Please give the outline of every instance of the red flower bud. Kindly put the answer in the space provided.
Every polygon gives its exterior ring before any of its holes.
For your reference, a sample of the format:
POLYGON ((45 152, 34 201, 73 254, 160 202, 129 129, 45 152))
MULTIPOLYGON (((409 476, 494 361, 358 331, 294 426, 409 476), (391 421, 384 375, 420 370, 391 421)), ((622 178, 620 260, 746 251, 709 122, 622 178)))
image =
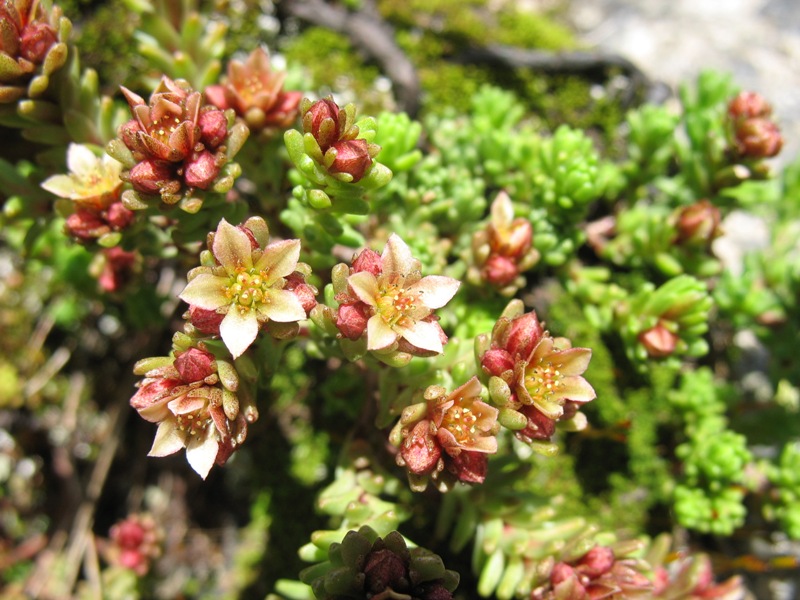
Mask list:
POLYGON ((593 579, 598 577, 610 571, 615 562, 614 552, 610 548, 603 546, 596 546, 588 552, 577 562, 576 569, 579 572, 593 579))
POLYGON ((544 331, 534 310, 513 319, 506 333, 504 347, 513 357, 520 359, 527 359, 531 354, 544 335, 544 331))
POLYGON ((484 371, 490 375, 495 376, 500 376, 505 372, 514 370, 514 360, 509 352, 504 349, 498 348, 491 348, 485 353, 481 359, 481 365, 484 371))
POLYGON ((341 134, 339 123, 339 107, 333 100, 326 98, 313 103, 308 109, 303 116, 303 125, 304 133, 311 133, 319 145, 323 153, 335 143, 340 138, 341 134))
POLYGON ((427 420, 422 420, 416 424, 402 444, 400 450, 400 455, 406 464, 406 468, 412 473, 417 474, 429 473, 434 469, 441 456, 441 448, 431 430, 431 423, 427 420))
POLYGON ((728 103, 728 114, 732 119, 736 120, 768 117, 772 112, 772 108, 768 102, 759 94, 751 91, 742 91, 728 103))
POLYGON ((127 228, 133 221, 135 217, 133 211, 129 210, 120 202, 115 202, 108 207, 106 215, 107 222, 111 225, 114 230, 121 230, 127 228))
POLYGON ((640 334, 638 337, 639 342, 644 346, 647 351, 649 356, 653 358, 663 358, 672 354, 676 347, 679 336, 668 329, 660 322, 657 325, 640 334))
POLYGON ((368 307, 362 303, 354 304, 343 304, 339 306, 337 317, 336 326, 344 337, 354 341, 359 339, 364 334, 370 314, 367 313, 368 307))
POLYGON ((549 441, 555 432, 556 422, 545 415, 534 406, 530 405, 523 405, 518 411, 526 416, 528 420, 525 428, 516 432, 518 438, 527 442, 534 440, 544 440, 549 441))
POLYGON ((65 225, 66 232, 70 235, 82 241, 88 241, 96 239, 111 230, 108 225, 97 212, 84 209, 80 209, 67 217, 65 225))
POLYGON ((219 314, 214 311, 205 309, 192 305, 189 307, 190 320, 193 326, 202 333, 209 335, 219 335, 219 327, 226 314, 219 314))
POLYGON ((105 263, 103 270, 99 278, 99 283, 102 289, 107 292, 115 292, 124 286, 132 273, 132 269, 136 261, 136 254, 133 252, 127 252, 117 246, 104 251, 105 263))
POLYGON ((270 125, 284 128, 290 126, 297 117, 298 107, 303 95, 300 91, 288 91, 280 94, 273 105, 265 116, 265 122, 270 125))
POLYGON ((352 272, 355 273, 365 271, 369 272, 376 276, 382 273, 382 268, 381 255, 374 251, 368 248, 361 251, 352 261, 352 272))
POLYGON ((41 64, 44 60, 49 50, 57 41, 57 35, 55 30, 49 24, 41 22, 34 22, 27 25, 24 29, 20 42, 20 55, 26 59, 36 64, 41 64))
POLYGON ((172 167, 160 161, 149 160, 145 160, 136 164, 129 172, 128 177, 135 190, 145 194, 155 195, 160 193, 161 189, 175 177, 172 167))
POLYGON ((200 115, 198 121, 202 141, 208 149, 216 150, 225 139, 228 134, 228 123, 227 119, 221 110, 204 110, 200 115))
POLYGON ((207 151, 203 151, 187 164, 185 172, 184 179, 188 186, 205 190, 209 188, 214 180, 219 174, 220 168, 214 155, 207 151))
POLYGON ((447 466, 449 471, 456 475, 459 481, 467 483, 484 483, 488 469, 488 454, 481 452, 474 452, 462 450, 459 454, 449 457, 447 461, 447 466))
POLYGON ((678 231, 676 242, 680 244, 685 243, 707 246, 720 234, 720 225, 721 217, 719 209, 709 201, 705 199, 682 209, 678 215, 676 227, 678 231))
POLYGON ((407 566, 401 557, 391 550, 386 548, 372 551, 367 555, 363 569, 365 577, 364 590, 370 596, 384 592, 389 588, 396 592, 402 591, 410 586, 407 566))
POLYGON ((306 283, 303 275, 298 272, 294 272, 285 278, 286 283, 284 289, 290 291, 295 294, 306 313, 307 316, 313 308, 317 305, 316 295, 317 291, 314 287, 306 283))
POLYGON ((782 148, 783 140, 778 126, 770 120, 765 118, 754 118, 743 121, 737 125, 735 132, 737 150, 742 156, 756 159, 769 158, 777 155, 782 148))
POLYGON ((189 348, 188 350, 178 355, 174 361, 174 365, 185 383, 191 383, 200 381, 213 374, 216 370, 216 361, 214 356, 208 352, 195 348, 189 348))
POLYGON ((511 259, 507 257, 499 255, 491 255, 484 265, 482 271, 483 276, 490 284, 500 287, 506 286, 515 280, 519 273, 516 263, 511 259))
POLYGON ((366 172, 372 164, 372 159, 369 153, 367 141, 363 139, 352 140, 336 142, 332 146, 337 152, 335 160, 327 170, 331 173, 345 173, 350 174, 353 178, 352 182, 356 182, 363 178, 366 172))
POLYGON ((573 568, 565 563, 561 562, 554 565, 550 575, 550 580, 552 584, 557 584, 567 580, 575 576, 573 568))

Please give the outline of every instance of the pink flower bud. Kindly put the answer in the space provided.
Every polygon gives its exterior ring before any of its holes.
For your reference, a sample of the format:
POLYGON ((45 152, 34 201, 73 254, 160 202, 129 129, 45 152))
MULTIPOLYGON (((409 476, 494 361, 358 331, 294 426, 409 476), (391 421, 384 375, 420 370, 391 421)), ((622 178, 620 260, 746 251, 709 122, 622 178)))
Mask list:
POLYGON ((339 123, 339 107, 332 99, 326 98, 313 103, 303 115, 303 125, 304 133, 311 133, 319 145, 323 153, 335 143, 340 138, 341 134, 339 123))
POLYGON ((484 265, 482 271, 483 277, 491 284, 495 286, 502 287, 507 285, 514 281, 519 274, 517 266, 513 260, 507 257, 499 255, 491 255, 484 265))
POLYGON ((265 123, 272 126, 285 128, 291 126, 297 116, 299 104, 303 95, 300 91, 288 91, 280 94, 271 108, 265 116, 265 123))
POLYGON ((120 202, 115 202, 107 208, 106 218, 107 222, 111 225, 114 230, 122 230, 126 228, 134 221, 135 217, 133 211, 129 210, 120 202))
POLYGON ((186 184, 190 187, 194 187, 205 190, 209 188, 214 180, 219 174, 220 168, 214 155, 207 151, 203 151, 187 164, 184 177, 186 184))
POLYGON ((494 254, 499 254, 503 256, 516 259, 520 259, 527 253, 531 246, 533 238, 533 230, 530 222, 522 218, 517 218, 507 227, 499 229, 490 224, 490 246, 494 254))
POLYGON ((214 311, 205 309, 192 305, 189 307, 190 320, 193 326, 202 333, 209 335, 219 335, 219 327, 226 314, 220 314, 214 311))
POLYGON ((336 326, 344 337, 354 341, 359 339, 365 332, 368 320, 370 316, 368 313, 368 307, 362 303, 354 304, 343 304, 339 306, 337 315, 336 326))
POLYGON ((550 581, 554 585, 575 577, 574 569, 563 561, 554 565, 550 575, 550 581))
POLYGON ((728 103, 728 114, 732 119, 736 120, 768 117, 772 112, 772 108, 768 102, 759 94, 751 91, 742 91, 728 103))
POLYGON ((503 373, 514 370, 514 360, 509 352, 504 349, 498 348, 491 348, 485 353, 481 359, 481 365, 483 369, 487 374, 495 376, 502 376, 503 373))
POLYGON ((742 156, 757 159, 768 158, 776 156, 782 148, 783 140, 780 130, 774 122, 765 118, 754 118, 743 121, 737 125, 735 132, 737 150, 742 156))
POLYGON ((505 338, 505 348, 510 354, 516 358, 527 359, 531 354, 544 335, 544 331, 535 311, 531 311, 513 319, 507 332, 505 338))
POLYGON ((145 160, 135 165, 130 171, 128 177, 135 190, 145 194, 155 195, 160 193, 161 189, 176 177, 172 167, 160 161, 149 160, 145 160))
POLYGON ((410 473, 421 474, 432 472, 441 457, 441 449, 435 437, 431 431, 431 423, 426 419, 417 423, 402 444, 400 450, 400 455, 410 473))
POLYGON ((345 173, 350 174, 353 178, 352 182, 356 182, 363 178, 366 172, 372 164, 372 159, 369 153, 367 141, 363 139, 353 139, 355 140, 342 141, 334 143, 331 147, 337 151, 335 160, 327 170, 331 173, 345 173))
POLYGON ((610 571, 615 562, 614 552, 610 548, 603 546, 596 546, 584 555, 577 563, 576 570, 585 575, 593 579, 598 577, 610 571))
POLYGON ((66 232, 70 235, 82 241, 88 241, 96 239, 111 230, 108 225, 97 212, 84 209, 80 209, 67 217, 65 225, 66 232))
POLYGON ((49 50, 57 41, 57 36, 56 32, 49 24, 41 22, 34 22, 27 25, 24 29, 20 42, 20 55, 26 59, 36 64, 41 64, 44 60, 49 50))
POLYGON ((285 278, 286 283, 284 289, 293 292, 300 302, 307 315, 317 304, 316 296, 317 290, 305 282, 303 275, 298 272, 294 272, 285 278))
POLYGON ((136 119, 131 119, 119 127, 118 134, 123 142, 130 150, 134 150, 138 148, 139 143, 137 139, 137 134, 143 131, 142 127, 136 119))
POLYGON ((365 271, 369 272, 376 276, 382 273, 382 268, 381 255, 374 251, 368 248, 361 251, 352 261, 352 272, 355 273, 365 271))
POLYGON ((641 344, 645 347, 649 356, 653 358, 663 358, 671 355, 674 351, 680 336, 667 329, 660 321, 657 325, 639 334, 638 339, 641 344))
POLYGON ((102 289, 107 292, 115 292, 124 286, 129 279, 132 273, 133 267, 136 261, 136 254, 133 252, 128 252, 117 246, 104 251, 105 263, 103 270, 99 278, 99 283, 102 289))
POLYGON ((214 356, 208 352, 195 348, 189 348, 188 350, 178 355, 174 361, 174 365, 185 383, 190 383, 201 381, 216 371, 216 361, 214 356))
POLYGON ((227 119, 222 111, 213 109, 202 111, 197 122, 200 129, 201 137, 202 142, 211 150, 216 150, 228 135, 228 123, 227 119))
POLYGON ((516 432, 518 438, 527 442, 534 440, 540 440, 549 441, 555 432, 556 422, 552 419, 546 416, 533 405, 523 405, 518 411, 526 416, 528 420, 525 428, 516 432))

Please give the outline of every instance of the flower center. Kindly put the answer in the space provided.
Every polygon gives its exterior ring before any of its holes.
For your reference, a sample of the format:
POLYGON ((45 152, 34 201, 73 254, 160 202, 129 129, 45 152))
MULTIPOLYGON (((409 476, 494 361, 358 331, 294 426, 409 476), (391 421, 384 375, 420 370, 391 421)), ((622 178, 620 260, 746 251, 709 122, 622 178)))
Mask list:
POLYGON ((548 399, 557 392, 562 383, 563 376, 560 371, 549 366, 544 367, 540 366, 530 370, 525 378, 525 386, 530 394, 533 398, 548 399))
POLYGON ((179 430, 187 432, 191 436, 197 435, 203 431, 210 424, 212 420, 208 412, 204 407, 191 412, 176 415, 176 419, 179 430))
POLYGON ((455 405, 446 412, 442 420, 442 427, 445 427, 455 438, 459 445, 467 445, 474 440, 476 432, 476 424, 478 420, 478 416, 469 408, 455 405))
POLYGON ((240 95, 247 101, 250 102, 253 100, 254 96, 264 90, 264 86, 261 78, 256 75, 251 75, 244 80, 243 85, 239 90, 240 95))
POLYGON ((377 300, 377 311, 388 325, 392 326, 397 325, 404 327, 409 327, 413 325, 414 319, 409 314, 416 309, 419 298, 419 293, 410 292, 399 284, 393 283, 380 286, 379 297, 377 300))
POLYGON ((236 305, 242 315, 251 309, 262 303, 269 302, 269 297, 267 292, 272 286, 267 283, 267 278, 268 272, 265 270, 257 271, 254 269, 246 270, 241 268, 231 282, 225 293, 227 298, 236 305))
POLYGON ((161 141, 167 143, 171 135, 182 121, 174 114, 166 113, 159 119, 153 122, 149 129, 148 133, 152 136, 157 138, 161 141))

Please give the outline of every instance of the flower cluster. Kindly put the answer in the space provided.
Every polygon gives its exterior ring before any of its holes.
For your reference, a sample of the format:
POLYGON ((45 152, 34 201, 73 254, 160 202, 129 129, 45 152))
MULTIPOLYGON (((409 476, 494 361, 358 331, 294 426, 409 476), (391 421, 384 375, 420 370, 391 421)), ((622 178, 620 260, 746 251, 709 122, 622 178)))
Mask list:
POLYGON ((461 284, 457 280, 444 276, 422 276, 419 261, 412 257, 410 247, 394 233, 387 242, 382 254, 366 249, 355 258, 350 269, 343 263, 333 269, 333 284, 339 306, 336 318, 336 326, 343 337, 352 341, 365 340, 367 350, 387 354, 399 352, 417 356, 433 356, 442 352, 447 339, 433 312, 451 300, 461 284))
MULTIPOLYGON (((165 76, 147 102, 129 89, 121 88, 135 117, 120 127, 118 134, 124 148, 118 143, 111 142, 108 151, 129 168, 121 174, 123 179, 130 182, 136 193, 146 197, 159 196, 164 203, 172 205, 196 190, 228 191, 233 181, 220 180, 223 168, 243 144, 247 134, 247 128, 242 124, 235 126, 224 112, 212 105, 204 105, 202 95, 182 80, 174 81, 165 76)), ((125 196, 131 208, 144 208, 146 204, 141 197, 132 198, 125 196)))
POLYGON ((151 515, 147 514, 133 514, 112 526, 109 533, 109 540, 101 545, 102 555, 107 562, 131 570, 139 576, 144 576, 149 570, 151 561, 161 555, 161 541, 162 533, 151 515))
POLYGON ((251 131, 257 131, 289 127, 297 117, 302 93, 295 91, 284 91, 283 86, 286 75, 284 72, 275 72, 271 69, 269 54, 262 48, 256 48, 248 57, 244 63, 235 59, 228 63, 227 78, 221 85, 212 85, 205 89, 205 96, 208 102, 223 110, 233 109, 238 116, 242 117, 251 131))
POLYGON ((440 386, 429 386, 424 393, 425 402, 414 404, 405 408, 400 419, 390 434, 390 441, 398 447, 397 464, 407 470, 412 489, 420 492, 426 488, 429 479, 435 479, 442 489, 447 489, 456 481, 467 483, 483 483, 488 469, 488 455, 497 452, 498 410, 482 401, 480 397, 482 387, 476 376, 450 393, 440 386))
POLYGON ((355 108, 351 103, 342 109, 329 97, 313 102, 304 98, 301 103, 303 133, 309 135, 313 143, 307 143, 306 150, 315 161, 326 169, 329 174, 344 182, 358 182, 366 175, 373 164, 373 158, 380 152, 380 147, 359 137, 360 129, 355 123, 355 108))
POLYGON ((483 346, 480 361, 483 371, 490 376, 490 393, 493 401, 501 407, 503 424, 516 430, 517 437, 527 442, 535 440, 549 441, 555 431, 557 422, 568 422, 572 429, 584 429, 586 418, 579 411, 580 405, 595 399, 594 389, 581 375, 587 369, 591 356, 591 350, 587 348, 572 348, 567 338, 553 338, 545 330, 534 312, 525 313, 521 301, 512 301, 493 329, 490 342, 484 335, 477 343, 483 346))
POLYGON ((533 230, 530 222, 523 218, 514 218, 514 209, 510 198, 505 192, 501 192, 491 205, 491 219, 487 226, 473 235, 472 244, 473 264, 468 275, 470 282, 477 285, 485 281, 507 296, 512 295, 526 283, 521 274, 533 267, 538 261, 540 256, 538 251, 532 247, 533 230))
POLYGON ((311 272, 308 266, 298 262, 300 251, 300 240, 284 240, 271 242, 267 223, 259 217, 253 217, 237 228, 223 219, 208 241, 208 251, 204 254, 203 265, 189 272, 189 282, 179 297, 190 305, 189 315, 192 323, 200 332, 220 336, 234 358, 241 356, 255 340, 260 328, 265 325, 274 337, 284 339, 296 335, 299 327, 298 322, 306 318, 316 303, 315 297, 317 290, 305 282, 305 277, 311 272))
POLYGON ((576 560, 558 562, 553 566, 546 583, 536 588, 530 596, 530 600, 585 600, 607 598, 653 598, 653 583, 643 572, 648 567, 644 561, 631 558, 617 558, 611 548, 603 546, 596 546, 576 560))
POLYGON ((101 159, 87 146, 76 144, 70 144, 67 153, 67 166, 70 174, 52 175, 41 184, 44 189, 63 199, 70 200, 72 205, 67 209, 71 214, 67 217, 65 227, 68 234, 82 242, 101 240, 104 245, 113 245, 118 239, 121 232, 133 223, 134 213, 126 208, 120 200, 121 188, 123 183, 120 177, 123 165, 108 155, 103 155, 101 159))
POLYGON ((762 159, 776 156, 782 148, 783 140, 779 127, 771 118, 772 108, 764 98, 755 92, 741 92, 728 103, 728 114, 733 140, 734 149, 739 156, 746 159, 762 159))
POLYGON ((26 96, 33 98, 41 96, 48 87, 50 76, 65 64, 68 53, 65 37, 70 28, 69 20, 61 16, 61 9, 55 8, 48 11, 39 0, 5 0, 0 6, 0 104, 4 104, 14 102, 26 96))
POLYGON ((201 347, 190 347, 183 349, 176 349, 171 356, 144 359, 135 364, 134 373, 144 376, 129 404, 146 420, 159 425, 149 456, 164 457, 185 448, 188 462, 201 477, 206 478, 213 464, 223 465, 246 438, 248 426, 257 420, 258 414, 254 405, 241 393, 238 373, 230 362, 219 359, 201 347))

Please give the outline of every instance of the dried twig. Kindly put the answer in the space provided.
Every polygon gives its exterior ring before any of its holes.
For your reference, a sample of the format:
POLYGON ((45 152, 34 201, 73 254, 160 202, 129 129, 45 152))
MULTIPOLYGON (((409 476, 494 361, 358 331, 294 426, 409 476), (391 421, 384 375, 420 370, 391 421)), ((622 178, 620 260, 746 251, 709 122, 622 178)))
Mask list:
POLYGON ((380 16, 373 0, 363 0, 361 10, 353 12, 326 3, 321 0, 283 0, 281 6, 291 15, 304 21, 342 33, 348 36, 354 44, 378 63, 384 73, 392 82, 396 91, 396 98, 400 108, 413 117, 418 110, 420 105, 420 82, 414 66, 405 54, 394 41, 394 33, 391 28, 380 16))

